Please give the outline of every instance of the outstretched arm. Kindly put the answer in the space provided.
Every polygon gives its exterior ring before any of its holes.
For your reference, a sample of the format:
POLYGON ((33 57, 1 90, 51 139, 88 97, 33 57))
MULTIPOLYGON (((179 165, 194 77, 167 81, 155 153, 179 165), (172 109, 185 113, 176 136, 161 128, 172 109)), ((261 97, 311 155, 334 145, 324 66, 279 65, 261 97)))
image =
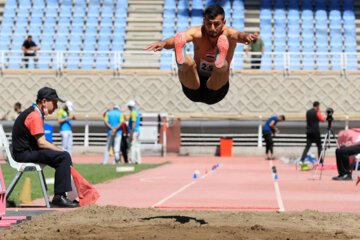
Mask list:
POLYGON ((236 36, 236 38, 237 42, 242 43, 247 45, 251 43, 253 41, 257 39, 254 34, 248 34, 243 32, 237 31, 236 36))
MULTIPOLYGON (((166 49, 173 49, 175 46, 175 37, 171 37, 166 39, 165 40, 153 43, 145 47, 144 50, 153 51, 160 51, 165 48, 166 49)), ((193 40, 194 33, 197 31, 193 28, 188 28, 185 33, 186 37, 186 41, 189 42, 193 40)))

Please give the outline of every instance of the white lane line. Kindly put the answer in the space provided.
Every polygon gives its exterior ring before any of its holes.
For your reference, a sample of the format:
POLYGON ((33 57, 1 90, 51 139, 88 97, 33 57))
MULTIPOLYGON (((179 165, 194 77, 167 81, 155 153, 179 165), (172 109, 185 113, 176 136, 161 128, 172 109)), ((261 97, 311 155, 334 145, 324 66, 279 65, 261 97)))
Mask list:
MULTIPOLYGON (((193 181, 186 185, 181 188, 168 196, 156 203, 157 204, 152 205, 152 208, 159 206, 165 202, 178 194, 197 182, 197 180, 193 180, 193 181)), ((208 176, 214 172, 215 172, 216 168, 215 170, 211 170, 207 173, 204 175, 200 177, 200 179, 204 179, 208 176)), ((223 166, 223 164, 221 164, 217 169, 223 166)))
MULTIPOLYGON (((280 213, 281 212, 284 212, 285 210, 283 202, 281 195, 279 186, 277 180, 275 180, 275 174, 272 172, 272 176, 273 178, 275 191, 278 204, 279 208, 280 213)), ((272 171, 272 169, 273 165, 273 161, 271 160, 270 159, 269 163, 271 171, 272 171)))
POLYGON ((175 192, 166 197, 160 201, 153 205, 152 204, 153 209, 155 206, 158 206, 162 204, 168 200, 184 190, 195 183, 196 183, 196 180, 195 180, 190 183, 184 186, 175 192))

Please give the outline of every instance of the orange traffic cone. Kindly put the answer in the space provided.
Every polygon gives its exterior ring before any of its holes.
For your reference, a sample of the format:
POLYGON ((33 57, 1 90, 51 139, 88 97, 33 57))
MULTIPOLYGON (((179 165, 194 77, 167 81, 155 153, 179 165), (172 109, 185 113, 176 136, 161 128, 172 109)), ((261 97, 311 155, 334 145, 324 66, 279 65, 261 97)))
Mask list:
POLYGON ((20 194, 19 198, 24 204, 28 204, 32 203, 31 196, 31 180, 28 176, 25 180, 22 190, 20 194))

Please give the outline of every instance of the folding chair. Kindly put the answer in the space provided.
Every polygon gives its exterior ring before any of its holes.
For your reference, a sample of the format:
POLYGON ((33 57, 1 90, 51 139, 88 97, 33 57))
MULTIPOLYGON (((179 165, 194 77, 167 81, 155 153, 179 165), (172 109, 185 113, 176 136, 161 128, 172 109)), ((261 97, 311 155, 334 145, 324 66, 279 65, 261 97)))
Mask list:
POLYGON ((16 175, 6 191, 6 199, 8 199, 16 185, 20 179, 24 172, 35 171, 37 171, 41 185, 43 193, 44 198, 46 203, 46 207, 50 209, 50 204, 48 190, 43 172, 43 168, 47 165, 43 164, 27 163, 16 162, 13 157, 10 148, 8 140, 1 124, 0 125, 0 147, 4 147, 5 150, 7 155, 10 166, 18 171, 16 175))

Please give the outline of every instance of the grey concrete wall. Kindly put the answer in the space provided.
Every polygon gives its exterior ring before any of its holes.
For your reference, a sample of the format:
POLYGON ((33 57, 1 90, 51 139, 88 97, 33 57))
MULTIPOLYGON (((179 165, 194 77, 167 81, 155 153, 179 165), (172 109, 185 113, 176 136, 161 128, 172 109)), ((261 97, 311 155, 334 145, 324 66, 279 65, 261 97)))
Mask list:
POLYGON ((360 86, 360 77, 359 72, 348 73, 342 77, 339 72, 295 72, 285 76, 283 72, 269 71, 246 71, 232 73, 230 77, 230 89, 225 99, 214 105, 208 105, 200 103, 193 103, 184 96, 176 74, 165 71, 121 71, 119 75, 114 75, 113 71, 74 71, 64 72, 61 76, 52 71, 37 71, 23 70, 13 71, 7 70, 0 78, 0 113, 4 113, 13 106, 16 101, 20 101, 24 106, 28 106, 35 101, 37 90, 44 86, 49 86, 57 89, 59 96, 64 99, 73 101, 76 114, 83 114, 98 115, 103 113, 110 104, 118 104, 125 111, 125 103, 130 99, 134 99, 138 105, 138 109, 142 112, 148 112, 167 113, 176 115, 199 114, 223 116, 224 115, 242 115, 283 113, 289 115, 304 114, 306 110, 310 108, 313 101, 317 100, 321 102, 321 108, 331 107, 335 108, 335 114, 344 114, 355 115, 360 113, 360 104, 358 95, 360 86))

